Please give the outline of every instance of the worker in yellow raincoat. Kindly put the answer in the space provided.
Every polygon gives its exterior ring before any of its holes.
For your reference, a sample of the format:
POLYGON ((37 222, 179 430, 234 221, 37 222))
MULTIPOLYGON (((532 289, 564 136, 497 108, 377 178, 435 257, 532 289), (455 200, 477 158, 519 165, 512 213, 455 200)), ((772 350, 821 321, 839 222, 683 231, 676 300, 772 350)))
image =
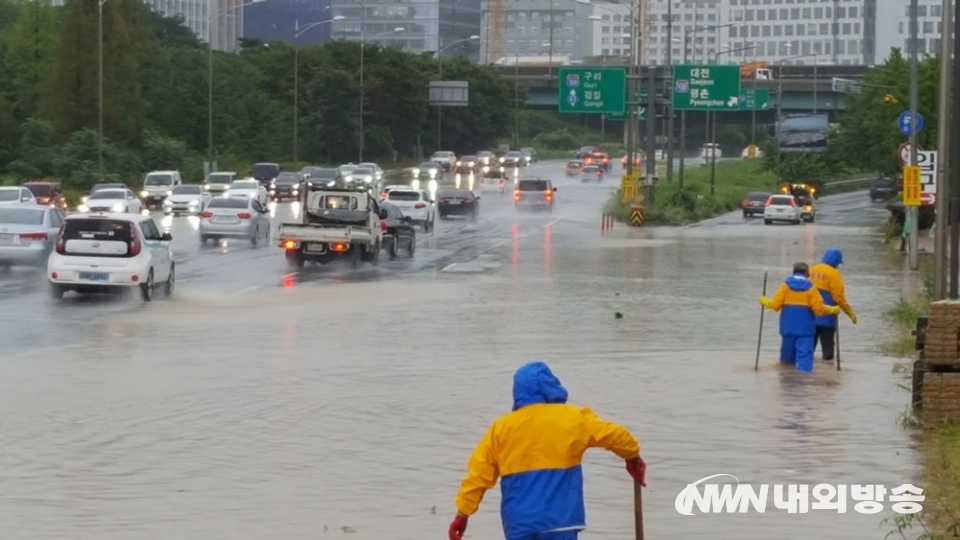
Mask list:
POLYGON ((819 293, 809 278, 809 267, 803 262, 794 264, 792 275, 781 285, 772 299, 764 296, 760 296, 760 303, 765 307, 780 312, 780 332, 782 339, 780 357, 781 363, 794 364, 798 371, 812 372, 813 368, 815 335, 815 316, 839 313, 840 308, 835 306, 825 306, 819 293))
POLYGON ((476 447, 468 462, 466 475, 454 503, 458 512, 449 529, 449 540, 460 540, 465 533, 468 517, 476 512, 485 492, 495 486, 499 476, 502 490, 501 517, 506 540, 576 540, 578 533, 586 527, 581 462, 587 448, 597 447, 607 449, 626 461, 626 469, 635 481, 643 485, 646 466, 639 454, 640 448, 637 439, 624 427, 602 420, 590 409, 567 404, 568 393, 544 362, 531 362, 519 368, 513 378, 513 411, 495 420, 476 447))
MULTIPOLYGON (((810 278, 818 290, 825 305, 830 306, 838 306, 850 319, 853 324, 857 325, 857 316, 847 300, 845 294, 843 281, 838 267, 843 263, 843 256, 841 250, 834 248, 829 248, 825 252, 822 262, 812 267, 810 271, 810 278)), ((834 360, 835 346, 835 338, 838 321, 837 315, 826 314, 815 318, 816 334, 814 345, 815 350, 818 342, 822 345, 823 360, 830 361, 834 360)))

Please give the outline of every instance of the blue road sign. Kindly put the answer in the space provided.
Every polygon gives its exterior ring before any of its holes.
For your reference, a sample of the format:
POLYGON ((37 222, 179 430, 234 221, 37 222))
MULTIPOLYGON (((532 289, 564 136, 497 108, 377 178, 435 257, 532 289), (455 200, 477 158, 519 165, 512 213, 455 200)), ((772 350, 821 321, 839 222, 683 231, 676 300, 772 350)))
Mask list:
MULTIPOLYGON (((898 117, 898 127, 902 134, 909 136, 911 133, 912 116, 910 111, 905 111, 898 117)), ((916 121, 916 131, 918 132, 922 130, 924 124, 922 116, 917 112, 916 121)))

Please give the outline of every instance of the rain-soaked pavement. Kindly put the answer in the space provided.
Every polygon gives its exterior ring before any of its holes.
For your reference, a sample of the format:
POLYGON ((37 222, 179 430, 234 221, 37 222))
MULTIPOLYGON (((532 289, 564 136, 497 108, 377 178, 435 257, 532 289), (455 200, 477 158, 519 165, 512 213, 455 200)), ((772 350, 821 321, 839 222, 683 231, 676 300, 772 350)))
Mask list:
MULTIPOLYGON (((529 359, 546 359, 578 402, 632 429, 640 438, 649 468, 644 500, 647 538, 800 539, 881 539, 889 511, 874 515, 818 510, 800 516, 770 507, 766 514, 680 516, 673 505, 684 485, 710 475, 729 472, 745 483, 883 483, 889 488, 916 480, 916 455, 897 420, 909 400, 890 371, 895 361, 874 353, 887 328, 880 315, 908 281, 901 261, 886 254, 876 228, 886 214, 860 193, 823 198, 817 224, 767 227, 734 214, 686 228, 616 228, 608 237, 600 234, 600 209, 617 176, 599 186, 564 177, 561 162, 542 162, 523 171, 524 176, 549 175, 559 188, 553 214, 517 214, 509 193, 484 192, 479 222, 441 221, 435 233, 422 235, 415 259, 381 260, 379 268, 311 267, 290 274, 279 248, 232 244, 200 248, 191 218, 162 219, 174 238, 179 281, 175 298, 142 306, 98 297, 54 303, 45 296, 42 275, 17 272, 0 280, 0 539, 286 539, 331 538, 415 540, 444 537, 467 456, 491 420, 509 410, 512 372, 529 359), (766 316, 760 371, 753 372, 762 272, 770 270, 770 293, 796 260, 814 261, 831 245, 845 250, 845 281, 861 325, 841 327, 843 372, 821 361, 812 376, 799 376, 776 366, 776 316, 766 316)), ((632 487, 620 459, 597 449, 586 455, 587 538, 632 538, 632 487)), ((494 489, 469 524, 470 539, 500 538, 499 491, 494 489)), ((287 204, 276 209, 275 224, 291 215, 287 204)))

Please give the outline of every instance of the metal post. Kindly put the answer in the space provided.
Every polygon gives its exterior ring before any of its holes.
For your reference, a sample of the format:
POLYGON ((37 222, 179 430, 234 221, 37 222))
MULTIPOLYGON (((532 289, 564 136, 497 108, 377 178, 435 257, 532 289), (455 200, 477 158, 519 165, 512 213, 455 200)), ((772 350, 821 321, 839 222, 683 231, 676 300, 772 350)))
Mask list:
POLYGON ((817 54, 814 54, 813 79, 813 103, 813 114, 817 114, 818 107, 817 96, 817 89, 818 75, 817 68, 819 59, 817 54))
POLYGON ((294 94, 293 125, 293 161, 296 165, 298 156, 298 95, 299 63, 298 65, 299 49, 298 42, 299 32, 299 21, 295 19, 294 48, 294 94))
POLYGON ((550 25, 549 30, 549 38, 550 42, 549 49, 549 75, 548 80, 552 82, 553 72, 553 52, 554 42, 553 38, 554 22, 554 0, 550 0, 549 21, 550 25))
MULTIPOLYGON (((916 135, 916 121, 918 105, 918 48, 917 44, 918 38, 918 0, 911 0, 910 5, 911 12, 910 19, 910 37, 912 46, 910 56, 910 82, 909 97, 911 114, 909 140, 910 146, 910 166, 916 166, 917 162, 916 135)), ((907 207, 909 226, 910 224, 908 257, 910 269, 914 271, 918 269, 918 249, 919 219, 918 206, 907 207)))
MULTIPOLYGON (((439 104, 437 105, 438 111, 438 123, 437 127, 438 133, 437 146, 436 150, 438 151, 442 150, 442 112, 443 106, 439 104)), ((442 68, 442 55, 443 49, 441 39, 438 43, 438 51, 437 55, 438 61, 438 77, 439 81, 443 81, 442 68)))
POLYGON ((211 28, 215 19, 211 17, 208 21, 207 28, 208 56, 208 172, 214 172, 213 129, 213 54, 212 35, 211 28))
POLYGON ((951 48, 952 40, 942 39, 950 32, 949 23, 952 19, 952 0, 943 0, 942 4, 940 64, 941 68, 938 120, 938 157, 939 169, 937 173, 936 207, 935 212, 936 216, 935 255, 935 272, 933 301, 945 299, 947 291, 948 224, 949 200, 950 150, 950 130, 952 114, 951 85, 951 48))
POLYGON ((360 97, 358 126, 359 124, 358 139, 358 163, 363 162, 364 139, 364 124, 363 120, 364 108, 364 59, 365 37, 365 17, 366 11, 365 7, 361 2, 361 34, 360 57, 359 91, 360 97))
MULTIPOLYGON (((678 182, 678 187, 682 192, 684 185, 685 159, 686 154, 686 109, 681 110, 681 123, 680 146, 680 154, 678 182)), ((685 31, 684 36, 683 65, 687 65, 688 43, 688 36, 685 31)))
POLYGON ((674 136, 675 123, 672 97, 673 91, 672 87, 674 83, 672 75, 672 68, 673 64, 672 53, 673 42, 672 41, 672 30, 673 26, 672 11, 673 0, 667 0, 667 16, 668 20, 667 41, 666 69, 670 72, 670 91, 665 92, 665 97, 668 101, 666 106, 667 114, 667 142, 666 157, 667 163, 666 176, 668 183, 673 180, 674 136))
POLYGON ((515 82, 514 88, 515 92, 514 100, 515 104, 514 111, 514 127, 513 148, 515 149, 519 148, 518 138, 519 128, 519 86, 518 82, 519 76, 519 44, 517 44, 515 52, 515 74, 514 78, 515 82))
POLYGON ((754 105, 751 110, 751 146, 755 146, 756 142, 755 138, 756 132, 756 108, 757 110, 756 91, 757 86, 756 83, 757 79, 756 70, 757 58, 756 53, 756 49, 754 49, 753 61, 754 67, 754 72, 751 83, 754 97, 754 105))
POLYGON ((782 122, 782 109, 783 95, 782 91, 783 71, 783 60, 781 60, 779 64, 778 77, 777 100, 777 113, 776 122, 782 122))
MULTIPOLYGON (((960 122, 956 121, 955 113, 952 120, 947 124, 945 119, 940 121, 941 125, 950 125, 953 129, 949 140, 951 151, 939 159, 951 159, 946 176, 949 180, 950 212, 950 279, 949 283, 951 299, 957 299, 960 286, 960 245, 960 176, 954 172, 952 156, 960 155, 960 122)), ((960 40, 946 38, 951 35, 945 24, 940 38, 944 41, 952 41, 954 46, 953 53, 954 59, 951 72, 952 80, 952 89, 960 89, 960 44, 960 40)), ((960 0, 956 0, 953 7, 954 23, 954 35, 960 36, 960 0)), ((949 20, 944 16, 943 20, 946 24, 949 20)))
POLYGON ((647 188, 647 197, 649 202, 652 203, 654 199, 655 188, 654 179, 656 175, 656 110, 655 105, 656 101, 656 79, 657 71, 653 65, 648 65, 648 88, 646 134, 646 154, 647 164, 646 168, 647 188))
POLYGON ((104 178, 103 143, 104 134, 103 121, 103 99, 104 95, 103 88, 103 6, 107 0, 99 0, 98 5, 98 153, 99 175, 102 182, 104 178))

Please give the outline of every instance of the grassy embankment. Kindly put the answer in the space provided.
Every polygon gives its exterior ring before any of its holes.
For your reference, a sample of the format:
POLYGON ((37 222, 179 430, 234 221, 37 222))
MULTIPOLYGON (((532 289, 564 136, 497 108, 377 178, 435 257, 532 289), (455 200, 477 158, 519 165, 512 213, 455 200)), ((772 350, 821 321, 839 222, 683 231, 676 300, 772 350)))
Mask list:
MULTIPOLYGON (((924 512, 915 516, 901 516, 888 523, 895 528, 894 534, 899 534, 904 538, 919 538, 929 540, 937 540, 960 537, 960 426, 931 426, 920 431, 920 424, 911 414, 906 414, 904 424, 907 429, 914 429, 923 454, 924 476, 924 512)), ((895 330, 895 336, 881 346, 885 354, 911 359, 911 363, 898 365, 896 371, 904 375, 904 387, 909 391, 910 387, 912 360, 915 355, 915 337, 910 334, 915 327, 917 318, 928 314, 933 275, 931 260, 922 260, 920 271, 924 279, 924 290, 912 298, 902 298, 884 314, 895 330)))

